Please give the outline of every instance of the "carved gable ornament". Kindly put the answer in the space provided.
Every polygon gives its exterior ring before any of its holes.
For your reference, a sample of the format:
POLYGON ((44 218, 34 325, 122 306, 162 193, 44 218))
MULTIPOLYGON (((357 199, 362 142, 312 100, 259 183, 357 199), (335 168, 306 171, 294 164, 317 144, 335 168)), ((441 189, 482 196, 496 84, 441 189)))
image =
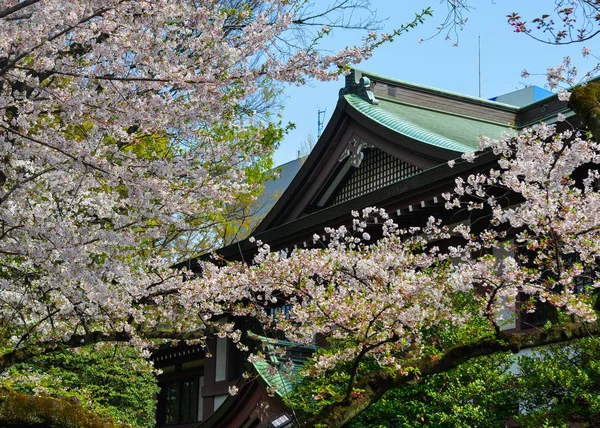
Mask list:
POLYGON ((358 168, 364 158, 363 150, 369 148, 374 147, 363 141, 359 143, 356 139, 352 138, 346 146, 342 154, 339 159, 339 162, 343 162, 345 159, 350 158, 350 162, 352 166, 358 168))

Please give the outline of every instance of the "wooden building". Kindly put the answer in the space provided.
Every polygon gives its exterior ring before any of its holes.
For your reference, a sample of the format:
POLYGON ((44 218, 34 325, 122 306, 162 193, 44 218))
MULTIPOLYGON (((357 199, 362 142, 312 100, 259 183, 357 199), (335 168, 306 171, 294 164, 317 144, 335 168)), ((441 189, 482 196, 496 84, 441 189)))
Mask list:
MULTIPOLYGON (((447 163, 465 153, 478 151, 480 135, 498 138, 505 132, 513 132, 541 121, 554 123, 558 113, 564 114, 573 125, 578 126, 576 115, 554 94, 539 100, 522 101, 526 93, 497 99, 518 100, 519 105, 504 104, 408 83, 354 69, 347 77, 334 113, 315 147, 285 191, 255 230, 252 236, 270 245, 272 249, 289 251, 313 246, 313 234, 323 235, 323 228, 351 224, 351 211, 373 206, 386 209, 401 226, 420 225, 431 215, 445 217, 441 193, 453 191, 455 177, 489 169, 497 161, 491 152, 484 153, 473 163, 458 163, 451 169, 447 163)), ((262 427, 286 409, 281 399, 289 388, 283 375, 269 375, 268 370, 258 365, 253 368, 258 380, 243 387, 237 396, 228 396, 229 387, 242 384, 240 378, 247 365, 244 357, 226 339, 209 339, 208 350, 213 357, 205 359, 201 348, 183 347, 160 350, 154 357, 155 364, 164 371, 159 380, 163 388, 159 404, 158 425, 177 427, 262 427), (269 397, 266 389, 277 384, 275 397, 269 397)), ((257 247, 246 239, 217 251, 228 260, 251 260, 257 247)), ((289 342, 272 340, 256 336, 257 346, 286 346, 292 359, 300 362, 310 354, 310 349, 296 347, 289 342)), ((451 218, 449 222, 464 221, 464 218, 451 218)), ((522 328, 518 319, 512 329, 522 328)), ((540 92, 526 89, 533 97, 540 92)), ((194 270, 194 260, 188 266, 194 270)))

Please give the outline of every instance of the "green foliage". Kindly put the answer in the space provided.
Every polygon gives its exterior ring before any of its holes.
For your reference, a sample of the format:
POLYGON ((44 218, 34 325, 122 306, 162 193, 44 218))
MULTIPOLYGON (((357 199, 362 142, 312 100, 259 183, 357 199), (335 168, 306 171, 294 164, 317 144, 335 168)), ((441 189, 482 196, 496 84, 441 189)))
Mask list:
POLYGON ((423 334, 431 345, 431 348, 444 349, 459 345, 466 345, 475 343, 483 338, 493 335, 494 331, 492 326, 486 318, 471 315, 478 313, 479 299, 480 298, 474 289, 466 293, 455 293, 453 296, 453 304, 455 316, 468 318, 470 321, 459 327, 455 326, 450 322, 441 322, 438 326, 430 328, 423 334))
MULTIPOLYGON (((387 427, 392 420, 399 426, 484 426, 491 420, 503 420, 511 414, 509 410, 502 412, 502 408, 511 409, 516 408, 516 402, 505 387, 514 377, 507 371, 512 363, 509 355, 502 355, 478 359, 451 371, 422 379, 412 385, 390 391, 367 411, 353 422, 352 427, 387 427), (489 416, 498 413, 497 419, 489 416), (498 406, 492 405, 497 400, 498 406)), ((428 328, 424 333, 424 355, 437 355, 445 349, 474 342, 495 333, 488 320, 471 316, 477 303, 474 293, 457 293, 453 297, 457 316, 469 317, 470 321, 459 328, 448 322, 443 322, 436 326, 428 328)), ((310 362, 306 369, 308 375, 294 386, 294 392, 288 402, 297 412, 307 415, 315 415, 331 404, 343 401, 347 393, 353 364, 349 362, 339 365, 325 376, 310 376, 311 371, 310 362)), ((369 357, 358 364, 357 378, 377 370, 387 370, 369 357)), ((343 341, 330 342, 327 348, 320 349, 316 355, 334 354, 337 349, 347 347, 343 341)), ((354 388, 351 394, 360 396, 361 390, 354 388)), ((413 370, 408 360, 405 365, 408 371, 413 370)))
POLYGON ((159 133, 151 134, 136 134, 136 137, 130 145, 121 147, 121 150, 135 154, 140 159, 152 160, 157 159, 171 159, 174 155, 173 150, 169 135, 163 132, 159 133))
MULTIPOLYGON (((279 171, 274 170, 273 160, 270 156, 261 158, 254 158, 252 163, 239 166, 244 173, 244 180, 247 185, 253 186, 253 192, 241 192, 232 200, 223 202, 221 211, 212 218, 213 226, 213 232, 210 236, 213 240, 205 240, 197 251, 199 253, 235 242, 248 236, 261 219, 257 214, 263 207, 257 199, 263 191, 265 182, 276 178, 279 171)), ((241 129, 222 126, 211 129, 211 138, 239 142, 241 150, 252 146, 251 140, 255 146, 270 147, 276 147, 293 125, 288 125, 284 127, 279 123, 270 123, 259 126, 251 126, 241 129)), ((215 176, 219 173, 220 164, 215 162, 215 176)))
MULTIPOLYGON (((524 427, 566 427, 576 423, 592 426, 600 420, 600 340, 591 337, 579 341, 537 349, 530 355, 497 354, 472 360, 452 370, 419 379, 405 386, 391 390, 348 425, 352 428, 384 427, 503 427, 508 419, 524 427)), ((289 403, 299 413, 306 415, 318 414, 325 406, 344 400, 350 375, 350 364, 343 364, 321 378, 307 377, 297 384, 289 403)), ((448 329, 438 338, 439 342, 447 346, 457 342, 468 343, 468 334, 485 334, 485 330, 472 325, 463 329, 448 329)), ((379 368, 373 361, 364 361, 359 368, 359 376, 379 368)), ((437 348, 430 345, 428 353, 435 353, 437 348)), ((354 390, 353 394, 360 394, 360 390, 354 390)))
POLYGON ((521 413, 516 419, 524 426, 537 427, 549 422, 553 426, 566 426, 571 421, 584 422, 598 421, 600 417, 600 344, 596 338, 589 338, 564 346, 553 346, 538 350, 534 355, 519 358, 520 375, 515 390, 519 397, 521 413))
POLYGON ((509 386, 514 380, 513 375, 508 370, 512 360, 509 354, 500 354, 474 360, 450 371, 430 376, 405 387, 390 390, 377 402, 350 424, 351 428, 378 427, 388 427, 392 426, 403 427, 492 427, 503 426, 503 422, 515 413, 517 402, 509 386))
MULTIPOLYGON (((307 376, 302 378, 295 384, 293 393, 286 399, 286 403, 291 407, 307 415, 313 415, 317 414, 329 405, 340 401, 344 399, 347 389, 347 385, 350 379, 350 363, 345 363, 338 366, 335 371, 331 371, 325 376, 317 376, 319 377, 307 376)), ((332 350, 324 349, 319 349, 316 354, 330 354, 332 350)))
POLYGON ((155 402, 154 397, 159 391, 151 365, 137 354, 136 350, 121 344, 98 344, 98 345, 43 355, 28 363, 12 367, 1 378, 3 386, 21 393, 43 395, 66 399, 73 402, 78 402, 98 415, 111 417, 115 421, 128 424, 134 427, 153 427, 155 423, 155 402))

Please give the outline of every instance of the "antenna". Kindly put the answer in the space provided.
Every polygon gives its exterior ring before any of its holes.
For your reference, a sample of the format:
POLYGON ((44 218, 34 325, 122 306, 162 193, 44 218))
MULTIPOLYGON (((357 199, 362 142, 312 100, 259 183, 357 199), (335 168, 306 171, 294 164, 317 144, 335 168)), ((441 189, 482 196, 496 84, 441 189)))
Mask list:
POLYGON ((478 90, 478 95, 480 99, 481 97, 481 38, 479 34, 478 37, 478 81, 479 85, 478 90))
POLYGON ((324 122, 326 112, 326 108, 325 110, 318 110, 318 123, 317 136, 317 140, 321 135, 323 130, 324 122))

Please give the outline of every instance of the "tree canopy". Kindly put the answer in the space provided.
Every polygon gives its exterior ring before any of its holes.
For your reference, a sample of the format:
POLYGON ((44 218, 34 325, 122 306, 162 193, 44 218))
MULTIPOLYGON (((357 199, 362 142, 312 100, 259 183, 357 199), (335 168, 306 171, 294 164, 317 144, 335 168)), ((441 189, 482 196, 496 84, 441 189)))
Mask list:
MULTIPOLYGON (((354 215, 353 228, 327 229, 331 239, 320 249, 275 254, 262 242, 254 266, 204 264, 201 276, 171 269, 172 264, 216 243, 214 225, 224 221, 229 207, 254 196, 283 131, 280 125, 264 119, 274 94, 268 89, 279 82, 304 83, 308 78, 335 79, 346 67, 370 56, 375 48, 420 23, 431 10, 427 9, 389 35, 366 32, 363 44, 329 54, 319 51, 318 42, 339 27, 373 30, 377 19, 353 21, 351 10, 369 7, 366 0, 337 0, 328 6, 302 0, 182 0, 178 1, 80 0, 3 1, 0 14, 0 140, 0 370, 45 353, 100 342, 125 341, 142 350, 158 339, 202 342, 212 328, 247 349, 235 324, 214 322, 222 314, 249 316, 301 343, 321 333, 332 346, 317 356, 310 375, 319 376, 341 364, 350 364, 346 394, 307 423, 344 424, 388 390, 421 376, 448 370, 473 357, 567 340, 599 331, 594 304, 600 246, 598 144, 585 133, 542 125, 498 141, 482 140, 482 148, 500 157, 499 169, 459 180, 454 195, 447 195, 447 206, 489 213, 489 226, 476 234, 466 225, 450 228, 432 217, 424 228, 404 230, 374 207, 354 215), (556 306, 566 321, 520 337, 501 333, 502 308, 522 292, 556 306), (441 331, 467 329, 475 321, 487 326, 469 341, 451 346, 440 344, 441 331), (285 303, 292 307, 289 321, 271 316, 264 309, 264 302, 285 303), (381 239, 372 243, 367 229, 374 215, 384 220, 381 239), (527 249, 507 258, 493 258, 485 250, 502 247, 527 249), (497 198, 499 188, 520 196, 522 202, 515 208, 497 198), (462 244, 445 248, 434 243, 455 235, 462 238, 462 244), (359 369, 366 360, 377 367, 364 375, 359 369)), ((588 85, 581 96, 574 90, 572 104, 597 138, 597 85, 588 85)), ((567 28, 576 24, 571 15, 582 9, 591 27, 573 38, 584 41, 595 35, 594 1, 572 2, 573 10, 554 8, 567 28)), ((465 24, 455 13, 469 5, 451 1, 451 24, 465 24)), ((527 24, 513 17, 514 30, 532 35, 527 24)), ((556 42, 564 43, 568 36, 551 30, 556 42)), ((548 21, 537 22, 543 32, 548 21)))
MULTIPOLYGON (((0 327, 0 366, 4 368, 47 350, 118 340, 139 344, 150 338, 202 338, 201 327, 207 313, 201 307, 208 298, 169 266, 217 243, 215 226, 226 219, 229 207, 255 196, 283 130, 280 124, 263 119, 273 98, 268 88, 280 82, 302 83, 306 78, 335 79, 345 65, 361 61, 379 44, 395 35, 366 34, 363 45, 324 55, 318 49, 318 40, 339 27, 369 30, 377 24, 372 15, 355 22, 344 10, 369 7, 365 1, 337 1, 326 8, 304 1, 90 1, 5 1, 0 8, 0 25, 5 36, 0 44, 0 155, 2 159, 0 199, 0 327)), ((396 32, 404 32, 421 20, 420 16, 396 32)))

